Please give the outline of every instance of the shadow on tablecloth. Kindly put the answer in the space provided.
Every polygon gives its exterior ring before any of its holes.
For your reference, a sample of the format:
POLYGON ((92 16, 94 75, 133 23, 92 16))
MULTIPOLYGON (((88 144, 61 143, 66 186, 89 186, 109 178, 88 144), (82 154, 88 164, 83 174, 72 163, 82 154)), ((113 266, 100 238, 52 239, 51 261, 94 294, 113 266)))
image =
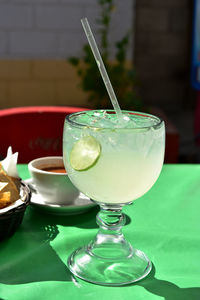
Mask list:
POLYGON ((135 284, 144 288, 149 292, 158 296, 163 297, 163 299, 168 300, 200 300, 200 287, 195 287, 181 288, 171 282, 165 280, 157 279, 155 276, 155 266, 153 265, 151 273, 143 280, 135 284))
POLYGON ((0 283, 9 284, 21 284, 33 282, 50 281, 71 281, 71 274, 65 265, 51 246, 49 243, 55 239, 59 232, 58 227, 53 222, 49 222, 45 216, 41 217, 37 214, 33 213, 30 210, 25 216, 22 224, 17 232, 9 239, 1 242, 0 247, 1 250, 0 261, 1 268, 0 273, 0 283))
MULTIPOLYGON (((77 243, 86 243, 89 241, 83 240, 86 238, 90 240, 94 236, 94 232, 90 233, 86 230, 82 237, 77 229, 77 235, 74 239, 68 238, 68 243, 66 246, 66 235, 59 235, 59 226, 64 226, 67 234, 67 226, 71 226, 86 229, 97 229, 98 227, 96 223, 96 215, 99 208, 95 208, 85 214, 73 216, 54 216, 41 213, 29 207, 26 212, 23 222, 18 231, 11 238, 0 243, 0 283, 9 284, 21 284, 33 282, 50 281, 73 281, 72 275, 66 266, 66 262, 64 263, 51 245, 51 242, 55 240, 57 247, 64 247, 64 256, 66 252, 66 261, 67 259, 67 252, 65 249, 69 251, 72 248, 77 248, 77 243)), ((130 219, 127 215, 127 225, 130 221, 130 219)))

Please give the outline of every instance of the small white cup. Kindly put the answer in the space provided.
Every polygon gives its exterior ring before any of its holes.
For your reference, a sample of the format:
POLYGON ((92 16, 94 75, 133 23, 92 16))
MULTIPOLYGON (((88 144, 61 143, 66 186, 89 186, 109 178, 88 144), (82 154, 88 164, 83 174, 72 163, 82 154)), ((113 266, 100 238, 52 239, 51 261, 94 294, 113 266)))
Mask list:
POLYGON ((64 168, 63 159, 61 156, 50 156, 48 157, 43 157, 35 159, 29 162, 28 167, 31 176, 36 189, 44 198, 45 202, 52 204, 63 205, 68 205, 72 203, 78 196, 80 192, 71 182, 67 174, 65 173, 57 173, 43 170, 46 168, 64 168))

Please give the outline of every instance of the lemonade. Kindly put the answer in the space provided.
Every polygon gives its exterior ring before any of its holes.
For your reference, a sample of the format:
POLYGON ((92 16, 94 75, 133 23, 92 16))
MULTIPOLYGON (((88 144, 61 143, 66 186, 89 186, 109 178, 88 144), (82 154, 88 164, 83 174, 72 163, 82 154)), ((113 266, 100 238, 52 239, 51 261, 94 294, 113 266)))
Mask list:
POLYGON ((163 164, 165 141, 165 126, 163 121, 157 117, 144 113, 130 112, 121 110, 88 22, 86 17, 81 20, 86 35, 100 72, 114 109, 108 111, 100 110, 76 113, 66 116, 63 135, 63 155, 65 167, 71 180, 79 190, 98 203, 100 209, 96 218, 99 230, 94 239, 86 245, 75 250, 68 258, 68 267, 72 273, 80 278, 96 284, 119 286, 137 281, 147 276, 151 270, 152 266, 151 262, 144 252, 134 248, 124 237, 122 228, 125 223, 125 216, 122 212, 122 206, 133 201, 148 191, 158 178, 163 164))
POLYGON ((99 227, 98 233, 90 243, 74 251, 68 258, 68 267, 74 275, 90 282, 106 285, 121 285, 137 281, 145 277, 150 271, 152 266, 151 262, 144 252, 134 248, 125 238, 122 232, 122 228, 125 223, 125 216, 122 212, 122 206, 140 197, 150 189, 159 176, 163 163, 165 143, 165 135, 164 122, 157 117, 145 113, 125 112, 118 114, 113 110, 105 111, 85 111, 66 116, 63 135, 63 155, 65 167, 72 182, 79 190, 98 203, 100 207, 96 220, 99 227))
POLYGON ((165 138, 164 122, 152 115, 129 112, 123 112, 123 119, 119 121, 116 115, 113 111, 89 111, 74 114, 66 118, 63 139, 63 156, 66 169, 71 180, 78 189, 90 198, 99 203, 114 204, 119 204, 128 203, 140 197, 150 189, 157 179, 160 173, 163 163, 164 156, 165 138))

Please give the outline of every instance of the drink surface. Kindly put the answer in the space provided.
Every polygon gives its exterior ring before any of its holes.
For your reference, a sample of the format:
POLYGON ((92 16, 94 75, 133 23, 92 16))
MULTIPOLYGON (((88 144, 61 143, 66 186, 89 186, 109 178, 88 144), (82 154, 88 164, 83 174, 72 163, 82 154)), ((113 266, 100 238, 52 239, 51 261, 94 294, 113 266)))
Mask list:
POLYGON ((70 178, 74 185, 82 192, 95 201, 110 204, 121 204, 131 202, 141 196, 149 190, 158 178, 163 164, 165 141, 165 136, 164 123, 154 116, 142 114, 132 114, 126 113, 120 123, 115 114, 106 114, 105 111, 91 111, 72 117, 71 122, 65 121, 63 140, 63 153, 64 163, 70 178), (70 154, 75 143, 85 136, 91 136, 95 138, 100 145, 101 149, 100 155, 93 165, 85 170, 77 171, 71 166, 70 159, 70 154))

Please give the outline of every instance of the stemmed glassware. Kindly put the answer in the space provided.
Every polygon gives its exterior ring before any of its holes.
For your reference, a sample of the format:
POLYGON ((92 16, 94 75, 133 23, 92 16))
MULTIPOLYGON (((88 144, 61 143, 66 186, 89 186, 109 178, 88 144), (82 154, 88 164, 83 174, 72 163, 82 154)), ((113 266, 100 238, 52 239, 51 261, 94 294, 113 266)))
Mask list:
POLYGON ((165 126, 163 121, 159 118, 150 114, 127 111, 122 112, 123 117, 119 123, 115 110, 91 110, 68 115, 65 120, 63 139, 63 155, 65 167, 72 182, 77 188, 100 206, 100 210, 97 215, 98 233, 90 243, 74 251, 68 259, 68 266, 73 274, 87 281, 104 285, 122 285, 137 281, 145 277, 151 271, 151 262, 143 252, 132 247, 122 234, 122 228, 125 223, 125 217, 122 211, 123 206, 132 202, 146 193, 156 181, 162 168, 164 155, 165 141, 165 126))

